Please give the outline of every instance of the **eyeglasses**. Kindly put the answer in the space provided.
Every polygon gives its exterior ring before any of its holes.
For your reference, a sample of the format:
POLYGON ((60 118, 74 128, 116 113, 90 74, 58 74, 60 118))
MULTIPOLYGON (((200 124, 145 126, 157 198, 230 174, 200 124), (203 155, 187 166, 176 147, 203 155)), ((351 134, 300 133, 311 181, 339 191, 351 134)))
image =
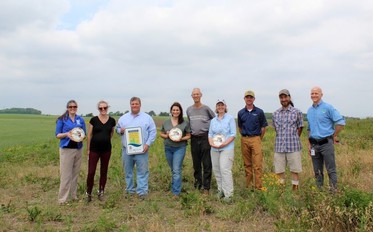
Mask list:
POLYGON ((99 107, 98 109, 101 111, 106 110, 109 108, 107 107, 99 107))
POLYGON ((69 109, 76 108, 78 107, 76 106, 68 106, 69 109))

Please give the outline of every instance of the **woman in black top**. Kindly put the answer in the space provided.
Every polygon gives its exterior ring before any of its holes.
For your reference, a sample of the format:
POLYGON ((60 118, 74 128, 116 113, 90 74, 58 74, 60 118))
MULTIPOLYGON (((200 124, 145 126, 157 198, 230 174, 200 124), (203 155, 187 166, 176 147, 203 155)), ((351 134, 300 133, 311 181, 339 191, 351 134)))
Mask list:
POLYGON ((90 202, 92 199, 92 191, 94 183, 94 178, 98 161, 100 159, 100 179, 99 183, 98 196, 99 200, 103 200, 103 196, 106 183, 107 179, 107 174, 109 162, 111 154, 111 140, 114 130, 116 123, 115 119, 108 115, 108 109, 109 107, 107 101, 100 101, 98 104, 99 115, 91 118, 89 122, 89 127, 87 135, 87 153, 89 156, 88 164, 87 187, 87 202, 90 202))

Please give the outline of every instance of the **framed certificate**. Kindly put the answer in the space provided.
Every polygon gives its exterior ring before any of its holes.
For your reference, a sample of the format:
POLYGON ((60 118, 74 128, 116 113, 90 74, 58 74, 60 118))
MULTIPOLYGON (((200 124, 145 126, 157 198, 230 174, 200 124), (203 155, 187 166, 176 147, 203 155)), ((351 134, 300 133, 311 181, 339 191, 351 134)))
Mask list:
POLYGON ((141 127, 134 127, 132 128, 127 128, 125 129, 126 143, 126 150, 128 155, 143 153, 144 148, 143 141, 142 132, 141 127))

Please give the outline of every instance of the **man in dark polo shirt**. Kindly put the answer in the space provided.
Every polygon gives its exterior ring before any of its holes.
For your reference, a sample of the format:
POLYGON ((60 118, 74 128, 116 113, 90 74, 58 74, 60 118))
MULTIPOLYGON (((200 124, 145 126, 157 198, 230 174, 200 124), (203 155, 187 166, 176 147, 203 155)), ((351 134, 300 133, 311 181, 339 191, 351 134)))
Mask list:
POLYGON ((246 177, 246 187, 249 188, 256 187, 254 188, 258 190, 262 190, 262 182, 263 160, 262 146, 261 141, 265 134, 266 128, 268 125, 265 115, 262 109, 259 108, 254 105, 255 98, 255 94, 252 90, 247 90, 244 95, 244 99, 246 104, 245 107, 238 112, 238 124, 239 130, 241 134, 241 150, 243 158, 246 177), (253 176, 254 178, 254 184, 253 181, 253 176))

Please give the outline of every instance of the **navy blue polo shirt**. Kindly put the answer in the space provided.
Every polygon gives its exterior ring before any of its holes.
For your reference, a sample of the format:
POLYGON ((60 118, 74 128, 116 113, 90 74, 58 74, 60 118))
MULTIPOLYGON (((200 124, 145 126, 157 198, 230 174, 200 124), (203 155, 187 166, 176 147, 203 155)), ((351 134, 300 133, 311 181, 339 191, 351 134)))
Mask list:
POLYGON ((242 109, 238 112, 238 126, 241 130, 241 135, 244 136, 252 136, 261 135, 261 129, 268 126, 267 119, 266 121, 265 115, 262 109, 259 108, 254 105, 254 108, 250 111, 247 110, 246 107, 242 109))

